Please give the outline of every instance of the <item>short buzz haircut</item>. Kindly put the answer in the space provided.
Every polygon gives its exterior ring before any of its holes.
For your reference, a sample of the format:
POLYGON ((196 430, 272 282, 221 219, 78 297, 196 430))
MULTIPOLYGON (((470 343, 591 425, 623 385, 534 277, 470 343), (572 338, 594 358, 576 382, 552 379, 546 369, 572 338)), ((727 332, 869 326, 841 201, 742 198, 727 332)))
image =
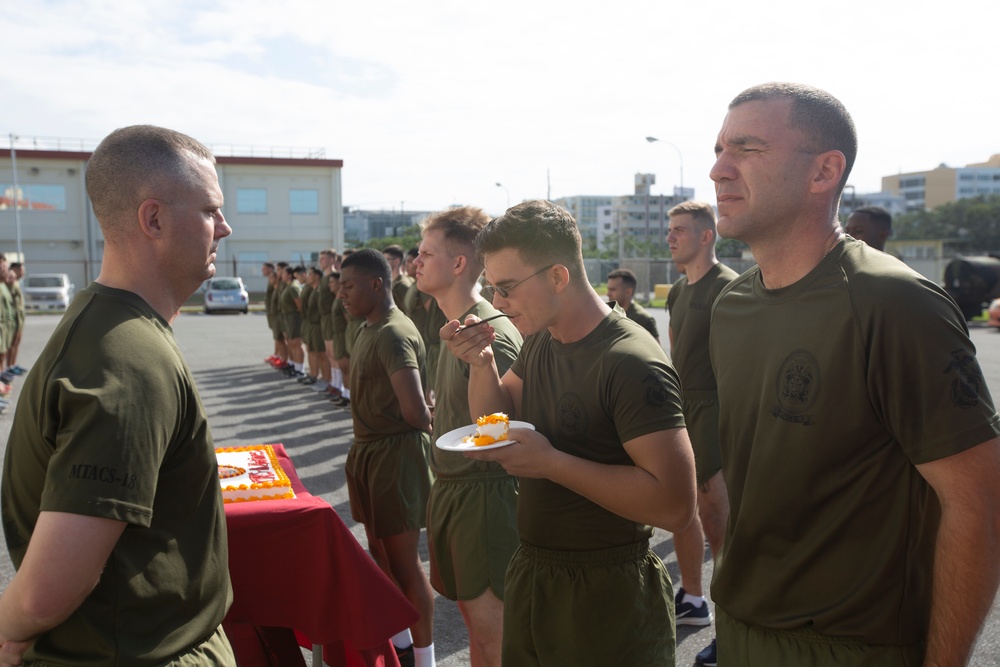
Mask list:
POLYGON ((22 268, 23 264, 20 262, 14 262, 9 264, 9 268, 12 270, 16 270, 17 269, 22 268))
POLYGON ((803 84, 780 82, 771 82, 752 87, 737 95, 728 106, 730 110, 746 102, 788 99, 791 103, 789 126, 803 132, 808 143, 803 149, 817 154, 832 150, 839 150, 846 157, 846 167, 835 195, 839 198, 855 162, 858 145, 856 129, 853 120, 842 103, 826 91, 803 84))
POLYGON ((323 273, 319 268, 315 267, 310 267, 309 272, 311 274, 316 275, 322 277, 323 273))
POLYGON ((491 220, 490 216, 480 208, 469 206, 462 206, 431 214, 421 224, 423 233, 430 231, 440 231, 443 235, 445 242, 452 246, 456 246, 467 251, 471 248, 474 252, 476 237, 491 220))
POLYGON ((383 290, 391 290, 391 269, 383 253, 371 248, 364 248, 352 253, 344 259, 341 270, 352 267, 357 271, 372 277, 382 278, 383 290))
POLYGON ((693 201, 686 201, 675 206, 668 211, 668 217, 685 214, 691 216, 699 230, 711 230, 713 235, 717 235, 716 228, 716 214, 714 208, 709 204, 705 202, 693 201))
POLYGON ((574 280, 586 280, 582 254, 582 241, 576 221, 568 211, 548 201, 542 200, 529 200, 508 208, 504 214, 488 223, 476 238, 476 252, 481 264, 485 255, 509 248, 517 250, 523 260, 537 269, 549 264, 561 264, 566 266, 574 280))
POLYGON ((892 215, 888 210, 880 206, 871 205, 859 207, 853 210, 851 215, 860 214, 865 214, 874 223, 884 230, 891 230, 892 220, 892 215))
POLYGON ((107 136, 94 151, 87 164, 85 178, 87 193, 106 240, 115 243, 124 240, 129 223, 143 201, 155 195, 162 197, 169 194, 176 185, 194 182, 196 178, 191 158, 205 160, 215 164, 215 158, 208 148, 193 138, 170 129, 149 125, 137 125, 117 129, 107 136))
POLYGON ((415 258, 419 255, 419 251, 418 247, 412 247, 406 251, 406 256, 409 260, 409 258, 415 258))
POLYGON ((337 254, 336 250, 332 248, 327 248, 320 251, 320 255, 332 256, 332 257, 336 258, 337 254))
POLYGON ((272 270, 276 268, 274 263, 269 261, 263 263, 263 266, 272 269, 272 270))
POLYGON ((616 278, 621 279, 624 285, 630 288, 634 291, 637 286, 637 279, 634 273, 628 269, 615 269, 608 274, 607 278, 610 280, 616 278))
POLYGON ((396 259, 402 262, 405 258, 405 254, 403 249, 400 245, 394 244, 388 246, 381 251, 385 255, 389 255, 396 259))

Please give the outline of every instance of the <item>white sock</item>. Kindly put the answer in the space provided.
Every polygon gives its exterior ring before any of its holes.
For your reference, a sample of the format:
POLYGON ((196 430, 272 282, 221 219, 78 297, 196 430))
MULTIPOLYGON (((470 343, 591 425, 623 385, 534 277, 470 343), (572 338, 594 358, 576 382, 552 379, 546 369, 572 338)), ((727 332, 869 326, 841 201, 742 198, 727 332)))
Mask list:
POLYGON ((409 629, 408 628, 396 634, 390 639, 396 648, 403 649, 412 645, 413 643, 412 637, 409 629))
POLYGON ((293 361, 293 366, 296 371, 299 372, 303 372, 304 366, 304 364, 300 363, 294 363, 293 361))
POLYGON ((343 377, 342 372, 339 368, 332 370, 331 380, 330 384, 334 387, 339 389, 343 389, 343 377))
POLYGON ((684 597, 682 602, 689 603, 693 605, 697 608, 699 608, 708 602, 706 600, 703 596, 695 596, 685 593, 684 597))
POLYGON ((347 399, 350 400, 351 394, 350 389, 345 387, 342 392, 342 396, 347 399))
POLYGON ((434 653, 434 646, 432 642, 428 647, 414 647, 414 657, 415 667, 436 667, 436 663, 434 653))

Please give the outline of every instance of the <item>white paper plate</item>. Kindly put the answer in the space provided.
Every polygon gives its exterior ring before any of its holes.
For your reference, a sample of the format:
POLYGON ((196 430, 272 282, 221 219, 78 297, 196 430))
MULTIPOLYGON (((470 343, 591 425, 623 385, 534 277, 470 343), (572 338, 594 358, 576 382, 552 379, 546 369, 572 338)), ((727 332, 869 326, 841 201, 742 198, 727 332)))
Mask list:
MULTIPOLYGON (((516 441, 506 440, 483 446, 476 446, 470 441, 476 430, 476 424, 458 428, 439 437, 435 443, 438 448, 447 451, 463 452, 468 451, 479 451, 508 446, 516 441)), ((534 426, 527 422, 512 420, 509 424, 509 428, 525 428, 534 430, 534 426)))

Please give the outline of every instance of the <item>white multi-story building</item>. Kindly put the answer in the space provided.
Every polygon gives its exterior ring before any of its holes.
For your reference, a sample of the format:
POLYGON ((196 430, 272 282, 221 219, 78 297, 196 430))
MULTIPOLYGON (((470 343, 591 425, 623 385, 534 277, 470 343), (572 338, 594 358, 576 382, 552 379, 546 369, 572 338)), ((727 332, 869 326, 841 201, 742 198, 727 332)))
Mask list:
POLYGON ((882 179, 882 191, 905 197, 907 210, 929 210, 959 199, 985 195, 1000 195, 1000 154, 994 154, 987 162, 970 164, 963 167, 953 168, 943 164, 933 170, 885 176, 882 179))
MULTIPOLYGON (((217 151, 217 170, 225 202, 223 211, 234 233, 221 242, 216 263, 218 275, 242 275, 251 291, 262 291, 265 287, 259 271, 262 261, 316 262, 319 251, 327 247, 344 248, 344 225, 341 182, 342 160, 319 158, 316 151, 265 149, 242 149, 251 155, 224 155, 217 151)), ((91 147, 68 150, 65 142, 32 141, 26 149, 15 143, 15 151, 0 149, 0 252, 23 250, 28 272, 66 272, 77 286, 86 285, 100 273, 104 239, 85 191, 85 171, 91 147), (17 166, 16 189, 13 168, 14 158, 17 166)))
POLYGON ((554 203, 566 209, 574 218, 577 222, 585 248, 602 249, 603 237, 598 220, 601 209, 611 206, 613 197, 601 195, 574 195, 576 196, 563 197, 553 200, 554 203))

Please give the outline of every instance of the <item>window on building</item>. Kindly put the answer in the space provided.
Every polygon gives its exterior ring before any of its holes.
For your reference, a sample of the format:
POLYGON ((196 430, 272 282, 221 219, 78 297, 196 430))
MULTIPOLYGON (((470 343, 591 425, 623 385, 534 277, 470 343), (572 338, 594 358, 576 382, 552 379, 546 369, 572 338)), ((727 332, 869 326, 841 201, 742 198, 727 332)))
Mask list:
POLYGON ((267 191, 263 188, 237 188, 237 213, 244 214, 263 214, 267 213, 267 191))
POLYGON ((960 181, 969 181, 974 180, 974 174, 968 173, 960 173, 958 177, 960 181))
POLYGON ((291 214, 319 214, 318 197, 318 190, 312 189, 293 189, 289 191, 289 209, 291 214))
POLYGON ((34 184, 19 185, 17 197, 12 183, 0 183, 0 210, 12 209, 16 201, 18 209, 23 210, 43 212, 61 212, 66 211, 66 190, 64 185, 34 184))

